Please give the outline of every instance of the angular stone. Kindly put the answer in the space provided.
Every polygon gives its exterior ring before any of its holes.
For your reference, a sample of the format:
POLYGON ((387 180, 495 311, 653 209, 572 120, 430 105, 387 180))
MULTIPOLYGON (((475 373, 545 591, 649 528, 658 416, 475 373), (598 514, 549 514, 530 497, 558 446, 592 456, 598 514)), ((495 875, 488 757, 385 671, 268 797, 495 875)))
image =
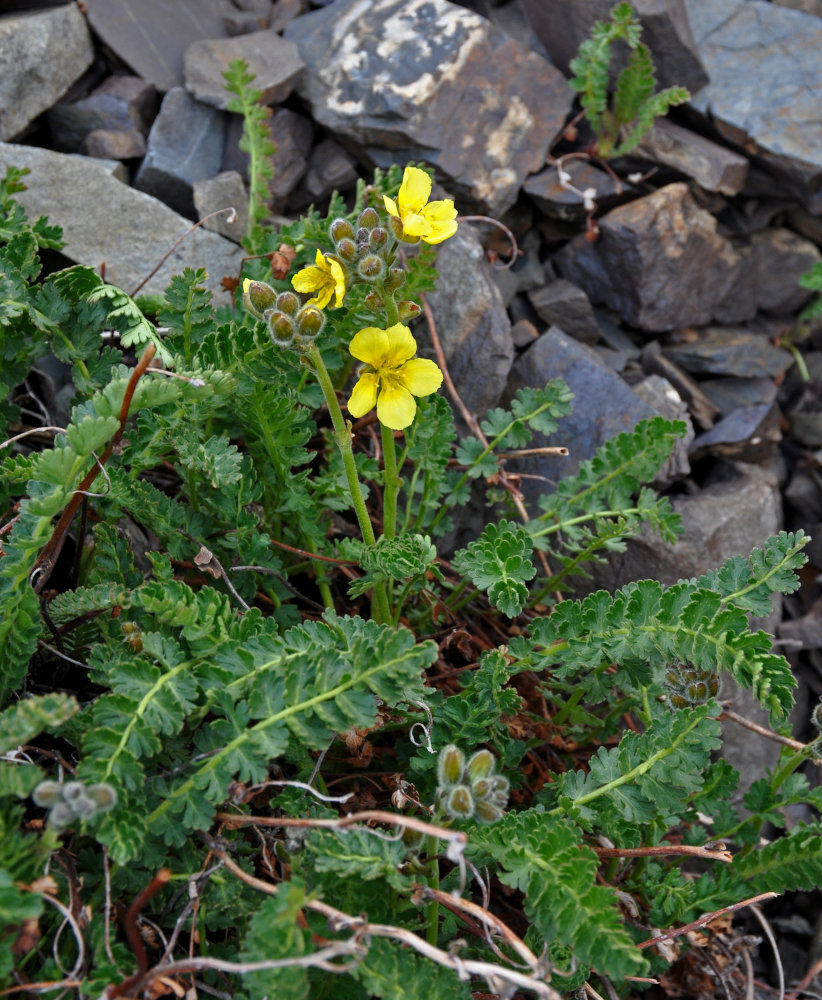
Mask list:
POLYGON ((780 638, 789 639, 798 642, 803 649, 822 649, 822 601, 816 600, 812 606, 810 611, 802 617, 782 623, 779 629, 780 638))
POLYGON ((612 206, 624 195, 631 190, 630 186, 617 180, 605 171, 598 168, 586 160, 576 159, 566 159, 555 165, 549 166, 527 178, 523 186, 524 191, 546 215, 554 218, 576 221, 584 219, 587 214, 583 194, 589 191, 599 210, 612 206), (560 169, 566 176, 566 181, 560 179, 560 169))
POLYGON ((698 182, 704 189, 728 195, 736 195, 743 189, 749 168, 749 162, 747 158, 696 133, 665 119, 661 118, 656 120, 644 137, 636 151, 636 155, 675 169, 698 182))
POLYGON ((159 98, 155 87, 138 77, 128 76, 110 76, 86 98, 70 103, 57 103, 47 114, 55 148, 59 151, 76 152, 83 150, 86 138, 90 132, 99 130, 114 131, 137 131, 145 137, 156 114, 159 98))
POLYGON ((299 203, 318 202, 330 196, 333 191, 343 191, 353 186, 358 178, 356 166, 351 156, 334 139, 323 139, 312 151, 309 158, 307 170, 295 198, 299 203))
POLYGON ((793 358, 789 352, 772 345, 764 335, 734 327, 706 327, 700 330, 686 330, 679 333, 676 338, 663 347, 663 353, 691 374, 715 374, 748 377, 775 376, 782 374, 793 364, 793 358))
POLYGON ((550 379, 563 378, 574 394, 572 413, 560 421, 559 429, 549 440, 538 434, 533 435, 532 446, 568 446, 569 457, 535 456, 518 459, 514 471, 542 477, 542 481, 524 478, 520 486, 526 499, 535 508, 539 497, 548 488, 544 480, 555 482, 564 475, 573 474, 578 468, 579 462, 592 456, 597 448, 613 436, 632 429, 639 420, 654 417, 655 411, 644 401, 588 347, 552 327, 547 331, 514 362, 503 400, 510 399, 520 387, 543 388, 550 379))
POLYGON ((249 4, 234 4, 233 0, 223 0, 223 18, 227 34, 232 37, 268 29, 271 25, 270 20, 273 7, 273 0, 257 0, 249 4))
POLYGON ((193 185, 193 200, 200 220, 216 212, 233 207, 236 218, 234 222, 228 222, 229 215, 224 212, 204 223, 205 228, 238 243, 247 235, 249 217, 247 192, 241 176, 235 170, 218 174, 212 178, 195 181, 193 185))
POLYGON ((773 404, 764 403, 735 409, 709 430, 695 439, 691 451, 691 458, 695 460, 709 454, 746 462, 766 463, 772 460, 781 437, 778 408, 773 404))
POLYGON ((272 12, 270 16, 270 29, 282 34, 290 22, 308 11, 309 7, 308 0, 275 0, 272 12))
POLYGON ((275 173, 270 188, 275 208, 281 210, 289 197, 304 176, 307 169, 314 135, 314 127, 310 119, 288 109, 282 108, 276 110, 271 120, 271 137, 276 147, 274 158, 275 173))
POLYGON ((798 284, 800 277, 812 267, 822 256, 814 244, 785 228, 771 228, 752 235, 751 242, 756 254, 757 275, 756 288, 758 307, 767 312, 778 314, 787 314, 796 312, 810 299, 813 293, 798 284))
POLYGON ((764 377, 744 378, 733 376, 714 378, 700 381, 700 388, 705 394, 718 408, 720 413, 725 416, 740 407, 752 406, 760 404, 772 404, 777 398, 778 389, 773 379, 764 377))
POLYGON ((527 319, 523 318, 516 321, 512 326, 511 330, 514 347, 520 350, 529 346, 539 337, 539 332, 536 326, 527 319))
POLYGON ((174 274, 181 273, 185 267, 205 267, 209 273, 207 283, 218 303, 227 304, 229 300, 220 283, 222 276, 238 276, 243 250, 216 234, 198 228, 189 234, 190 222, 156 200, 131 188, 113 175, 111 169, 123 170, 122 165, 20 145, 0 144, 0 174, 10 165, 30 168, 31 172, 26 178, 27 190, 15 195, 32 219, 45 214, 52 223, 63 227, 66 246, 62 252, 71 260, 98 269, 104 264, 107 280, 131 293, 155 267, 163 256, 182 236, 186 235, 141 292, 160 294, 174 274))
POLYGON ((695 423, 703 429, 709 429, 720 410, 705 393, 697 383, 673 361, 663 355, 658 341, 652 341, 642 350, 641 359, 643 371, 661 376, 672 385, 682 399, 686 401, 690 413, 695 423))
POLYGON ((262 104, 270 105, 284 101, 290 94, 304 66, 295 45, 274 32, 266 30, 231 38, 195 41, 186 49, 184 57, 185 88, 200 101, 224 110, 231 95, 226 91, 223 73, 234 59, 244 59, 255 79, 252 85, 262 92, 262 104))
POLYGON ((495 283, 480 240, 470 225, 462 224, 456 235, 440 244, 437 257, 439 277, 436 291, 427 295, 451 375, 463 401, 470 411, 478 415, 497 405, 506 384, 514 355, 510 321, 495 283))
POLYGON ((582 290, 572 283, 563 279, 559 279, 529 293, 529 298, 539 317, 547 324, 556 326, 564 333, 584 343, 594 344, 601 338, 601 331, 588 298, 582 290))
MULTIPOLYGON (((632 4, 642 25, 642 40, 650 49, 660 86, 686 86, 693 94, 709 81, 696 47, 683 0, 635 0, 632 4)), ((523 0, 524 7, 536 34, 547 50, 552 63, 568 75, 570 62, 577 54, 581 43, 588 38, 596 20, 609 21, 614 2, 609 0, 523 0)))
POLYGON ((571 92, 561 73, 535 53, 526 50, 485 19, 446 0, 343 0, 297 19, 286 28, 285 37, 297 43, 308 68, 299 88, 312 107, 313 117, 359 155, 380 166, 411 159, 425 161, 436 167, 463 207, 499 215, 512 205, 527 174, 541 168, 549 145, 571 108, 571 92), (540 95, 537 101, 525 95, 540 95))
POLYGON ((183 83, 183 54, 190 44, 198 39, 226 37, 221 0, 176 0, 172 4, 165 0, 143 0, 137 5, 131 0, 85 0, 88 20, 95 33, 139 76, 152 83, 163 93, 183 83))
POLYGON ((822 25, 816 17, 760 0, 685 0, 693 33, 711 82, 691 101, 693 106, 709 115, 712 123, 728 140, 761 157, 812 212, 822 213, 822 61, 818 58, 822 43, 822 25))
POLYGON ((661 331, 687 325, 702 326, 716 317, 735 322, 754 316, 757 302, 744 283, 753 284, 754 276, 743 273, 743 259, 727 239, 718 234, 715 217, 698 206, 685 183, 673 183, 626 205, 617 207, 598 220, 600 236, 594 243, 580 235, 555 255, 554 262, 560 274, 580 286, 594 303, 603 303, 618 312, 627 323, 644 330, 661 331))
POLYGON ((94 53, 92 39, 85 19, 75 3, 41 12, 0 17, 0 142, 20 134, 35 118, 58 100, 92 63, 94 53))
POLYGON ((133 128, 127 131, 119 130, 97 129, 89 133, 85 138, 84 149, 87 155, 98 158, 107 159, 125 160, 139 158, 145 155, 147 147, 145 138, 137 129, 133 128))
POLYGON ((221 112, 194 99, 182 88, 173 88, 165 97, 148 138, 148 152, 135 178, 134 187, 158 198, 182 214, 193 217, 195 213, 192 192, 193 181, 215 176, 220 170, 225 140, 226 118, 221 112))

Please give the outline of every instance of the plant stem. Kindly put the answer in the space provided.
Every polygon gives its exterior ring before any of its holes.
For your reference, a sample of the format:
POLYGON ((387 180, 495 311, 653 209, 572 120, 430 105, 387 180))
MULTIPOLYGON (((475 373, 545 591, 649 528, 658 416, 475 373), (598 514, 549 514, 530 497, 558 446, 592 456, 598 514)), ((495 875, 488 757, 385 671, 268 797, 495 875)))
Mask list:
POLYGON ((396 532, 397 506, 397 499, 400 483, 397 468, 394 434, 391 428, 381 424, 381 434, 384 458, 384 485, 383 534, 386 539, 394 539, 396 532))
MULTIPOLYGON (((369 546, 374 546, 376 542, 374 531, 362 494, 356 468, 352 445, 351 431, 343 416, 331 379, 317 347, 313 345, 304 353, 320 383, 332 421, 335 441, 339 449, 342 459, 352 503, 359 525, 363 541, 369 546)), ((388 624, 391 620, 391 613, 384 584, 377 584, 374 589, 374 616, 377 621, 388 624)))

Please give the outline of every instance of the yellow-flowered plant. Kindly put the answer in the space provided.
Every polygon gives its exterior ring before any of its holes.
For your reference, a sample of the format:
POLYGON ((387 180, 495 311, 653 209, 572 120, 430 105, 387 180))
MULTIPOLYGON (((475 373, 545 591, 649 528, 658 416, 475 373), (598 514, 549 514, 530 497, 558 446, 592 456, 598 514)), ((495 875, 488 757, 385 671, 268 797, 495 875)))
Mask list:
POLYGON ((355 417, 363 416, 376 405, 378 418, 382 424, 394 430, 400 430, 412 424, 417 408, 414 397, 426 396, 436 391, 442 385, 443 375, 436 363, 428 359, 416 358, 417 344, 408 327, 399 323, 385 330, 369 327, 358 332, 349 345, 351 355, 365 364, 348 402, 348 411, 355 417))
POLYGON ((313 294, 309 302, 324 310, 334 298, 334 305, 330 308, 338 308, 342 305, 346 290, 346 278, 342 267, 338 261, 325 255, 318 248, 316 252, 315 265, 303 268, 292 279, 292 286, 297 292, 313 294))
POLYGON ((453 201, 449 199, 428 202, 433 184, 427 173, 416 167, 406 167, 396 201, 384 195, 385 207, 391 217, 398 238, 407 242, 422 240, 430 244, 437 244, 457 233, 457 214, 453 201))

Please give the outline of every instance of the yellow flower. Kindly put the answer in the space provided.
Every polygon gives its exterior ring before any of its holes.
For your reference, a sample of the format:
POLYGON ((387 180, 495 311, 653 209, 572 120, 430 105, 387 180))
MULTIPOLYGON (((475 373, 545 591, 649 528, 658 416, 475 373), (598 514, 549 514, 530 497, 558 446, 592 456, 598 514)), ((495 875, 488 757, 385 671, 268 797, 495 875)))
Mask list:
POLYGON ((333 308, 339 308, 342 304, 346 289, 344 272, 339 262, 333 258, 324 256, 318 248, 316 252, 316 264, 302 269, 293 276, 292 285, 296 291, 303 293, 316 293, 307 304, 314 304, 321 308, 325 308, 333 296, 335 300, 333 308))
POLYGON ((384 206, 391 216, 400 219, 404 236, 412 237, 412 243, 419 239, 431 244, 438 244, 451 236, 457 231, 456 212, 453 201, 449 199, 428 203, 432 185, 428 174, 422 170, 414 167, 406 167, 403 175, 403 179, 396 202, 384 195, 384 206))
POLYGON ((408 327, 398 323, 386 330, 367 328, 359 331, 352 339, 348 350, 354 357, 366 364, 348 402, 348 411, 356 418, 361 417, 376 405, 378 418, 383 425, 395 430, 400 430, 412 424, 417 408, 414 396, 423 396, 436 392, 444 379, 436 363, 430 360, 415 358, 417 345, 408 327))

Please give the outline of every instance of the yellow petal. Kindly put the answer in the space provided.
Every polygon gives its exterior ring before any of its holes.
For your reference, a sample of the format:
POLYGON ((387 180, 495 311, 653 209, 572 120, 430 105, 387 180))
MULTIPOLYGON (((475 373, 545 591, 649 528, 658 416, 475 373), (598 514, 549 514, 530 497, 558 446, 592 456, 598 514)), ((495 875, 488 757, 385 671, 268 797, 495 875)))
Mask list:
POLYGON ((333 282, 333 288, 335 299, 335 308, 339 308, 342 304, 346 291, 345 278, 345 274, 339 262, 332 258, 328 258, 328 262, 330 270, 330 276, 333 282))
POLYGON ((398 195, 398 203, 401 217, 404 221, 407 213, 416 214, 420 212, 430 196, 432 181, 426 172, 418 168, 409 166, 405 168, 402 183, 398 195))
POLYGON ((427 235, 421 237, 424 241, 432 245, 435 245, 454 235, 458 229, 458 225, 456 221, 447 221, 433 224, 427 235))
POLYGON ((250 286, 253 280, 249 278, 245 278, 243 282, 243 293, 247 295, 250 286))
POLYGON ((317 294, 307 301, 306 305, 314 305, 323 310, 328 304, 334 291, 333 284, 326 280, 321 287, 317 287, 317 294))
POLYGON ((381 423, 391 429, 400 430, 410 425, 413 421, 417 408, 413 397, 410 392, 401 385, 393 386, 382 385, 377 402, 377 416, 381 423))
POLYGON ((413 358, 417 349, 417 344, 408 327, 399 323, 388 328, 385 332, 387 347, 381 366, 389 368, 397 368, 413 358))
POLYGON ((314 266, 309 266, 302 269, 292 276, 292 286, 297 292, 306 293, 312 292, 321 287, 327 280, 326 274, 319 268, 314 266))
POLYGON ((385 209, 391 216, 398 217, 400 216, 399 210, 395 201, 387 196, 383 196, 385 209))
POLYGON ((409 361, 404 365, 397 374, 405 388, 415 396, 425 396, 438 390, 443 382, 443 374, 435 362, 428 359, 415 358, 409 361))
POLYGON ((425 206, 423 213, 426 219, 435 224, 439 222, 450 221, 457 217, 457 212, 454 203, 450 198, 444 200, 434 201, 425 206))
POLYGON ((423 214, 410 213, 404 216, 402 222, 404 232, 409 235, 419 237, 425 239, 427 235, 432 229, 432 225, 423 214))
POLYGON ((322 270, 327 271, 328 267, 326 259, 319 248, 316 250, 315 261, 316 266, 322 270))
POLYGON ((364 415, 375 406, 377 399, 377 390, 379 382, 378 374, 364 372, 355 385, 348 403, 347 408, 353 417, 358 418, 364 415))
POLYGON ((357 359, 367 363, 378 369, 383 366, 389 347, 387 332, 373 327, 360 330, 352 339, 349 345, 349 352, 357 359))

